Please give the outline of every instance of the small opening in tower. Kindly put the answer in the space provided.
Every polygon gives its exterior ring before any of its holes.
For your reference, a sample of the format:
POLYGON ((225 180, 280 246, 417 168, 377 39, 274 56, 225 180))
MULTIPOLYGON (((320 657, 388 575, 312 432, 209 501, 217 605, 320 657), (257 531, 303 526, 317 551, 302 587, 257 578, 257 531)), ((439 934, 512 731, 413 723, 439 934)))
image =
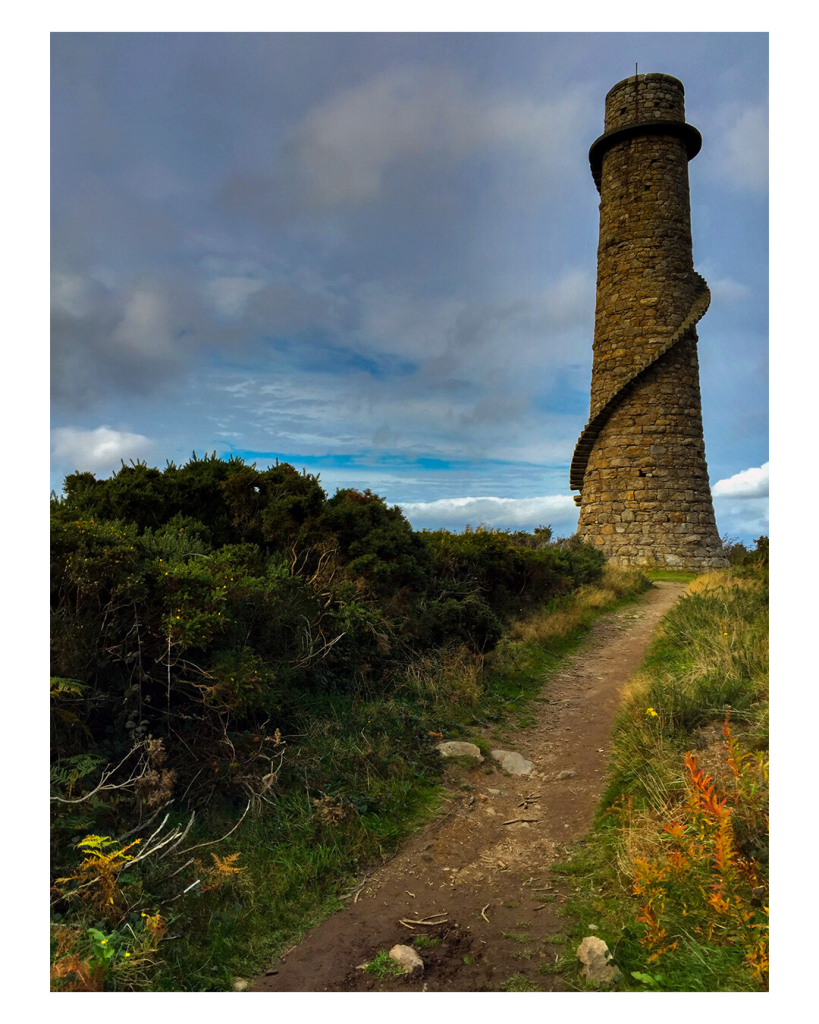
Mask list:
POLYGON ((622 109, 621 107, 620 114, 622 115, 626 113, 628 108, 627 107, 623 107, 622 109))
POLYGON ((646 477, 646 473, 643 469, 639 469, 638 472, 638 476, 641 477, 646 477))

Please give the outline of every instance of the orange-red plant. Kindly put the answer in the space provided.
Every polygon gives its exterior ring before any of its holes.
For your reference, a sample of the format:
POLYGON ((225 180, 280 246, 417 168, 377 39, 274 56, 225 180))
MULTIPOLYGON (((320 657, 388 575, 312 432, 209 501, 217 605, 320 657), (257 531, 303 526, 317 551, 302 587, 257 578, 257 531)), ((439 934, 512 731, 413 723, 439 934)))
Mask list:
POLYGON ((760 884, 761 866, 737 850, 734 834, 734 816, 739 813, 761 817, 766 814, 763 782, 767 782, 767 764, 763 758, 741 751, 726 719, 723 731, 726 742, 726 763, 730 769, 729 786, 723 789, 697 765, 694 755, 688 752, 682 761, 686 769, 686 797, 674 818, 664 824, 665 847, 657 857, 634 860, 633 892, 642 902, 636 919, 646 927, 641 940, 650 962, 676 948, 685 932, 704 942, 722 945, 740 945, 745 951, 745 961, 755 978, 762 980, 768 971, 767 919, 768 909, 761 900, 767 886, 760 884))

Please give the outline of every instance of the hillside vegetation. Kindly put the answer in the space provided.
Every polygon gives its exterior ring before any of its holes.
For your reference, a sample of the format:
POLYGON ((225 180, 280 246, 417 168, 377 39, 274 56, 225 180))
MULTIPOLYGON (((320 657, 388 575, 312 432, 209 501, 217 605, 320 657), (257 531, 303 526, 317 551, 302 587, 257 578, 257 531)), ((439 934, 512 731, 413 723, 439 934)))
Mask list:
POLYGON ((182 467, 125 466, 108 480, 83 472, 67 477, 63 498, 52 498, 52 987, 63 990, 228 988, 235 974, 252 974, 305 927, 336 906, 345 881, 388 852, 435 801, 442 770, 433 739, 467 735, 471 726, 514 711, 564 647, 602 606, 649 585, 638 573, 612 573, 602 591, 603 558, 588 546, 552 540, 548 527, 531 534, 486 530, 415 532, 398 509, 371 493, 345 489, 328 498, 318 479, 283 463, 262 472, 238 459, 195 458, 182 467), (561 627, 511 631, 513 621, 562 614, 561 627))
POLYGON ((753 552, 738 544, 725 545, 732 569, 698 576, 666 617, 638 675, 632 680, 615 726, 608 784, 593 831, 558 869, 576 880, 576 894, 565 905, 571 939, 564 956, 551 968, 581 988, 584 984, 574 952, 582 937, 592 933, 606 941, 619 972, 617 987, 627 990, 680 991, 765 991, 768 977, 768 539, 762 537, 753 552))

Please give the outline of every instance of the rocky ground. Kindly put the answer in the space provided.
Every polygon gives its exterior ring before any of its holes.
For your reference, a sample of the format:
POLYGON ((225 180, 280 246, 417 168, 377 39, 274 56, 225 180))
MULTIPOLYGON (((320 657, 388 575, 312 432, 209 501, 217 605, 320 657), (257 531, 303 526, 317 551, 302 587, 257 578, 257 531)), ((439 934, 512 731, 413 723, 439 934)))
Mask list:
MULTIPOLYGON (((562 947, 548 940, 565 930, 565 921, 556 912, 573 884, 571 876, 551 874, 549 867, 563 856, 565 845, 581 838, 588 829, 602 792, 613 722, 623 685, 638 667, 656 625, 684 589, 682 585, 661 581, 636 604, 599 620, 584 645, 544 687, 535 724, 510 734, 519 757, 506 762, 509 772, 494 758, 457 772, 443 813, 348 895, 345 908, 305 935, 303 941, 247 986, 254 992, 299 991, 499 991, 516 975, 545 991, 561 989, 560 977, 542 973, 542 965, 555 961, 562 947), (401 977, 375 975, 362 967, 398 944, 410 946, 420 934, 429 940, 414 948, 424 965, 401 977)), ((496 745, 488 728, 487 741, 496 745)))

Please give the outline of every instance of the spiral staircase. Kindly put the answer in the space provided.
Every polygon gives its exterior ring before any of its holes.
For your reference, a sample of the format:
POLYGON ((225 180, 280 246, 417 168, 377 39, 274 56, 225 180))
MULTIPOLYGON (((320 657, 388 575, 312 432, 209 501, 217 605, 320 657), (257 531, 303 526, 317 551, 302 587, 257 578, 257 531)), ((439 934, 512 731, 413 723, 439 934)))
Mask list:
POLYGON ((585 426, 575 447, 570 469, 570 489, 582 492, 573 498, 577 505, 581 504, 583 483, 590 455, 601 432, 614 411, 624 399, 641 381, 660 358, 686 338, 708 309, 710 302, 710 293, 707 283, 701 275, 694 273, 696 291, 689 310, 676 330, 637 367, 631 377, 620 386, 585 426))

